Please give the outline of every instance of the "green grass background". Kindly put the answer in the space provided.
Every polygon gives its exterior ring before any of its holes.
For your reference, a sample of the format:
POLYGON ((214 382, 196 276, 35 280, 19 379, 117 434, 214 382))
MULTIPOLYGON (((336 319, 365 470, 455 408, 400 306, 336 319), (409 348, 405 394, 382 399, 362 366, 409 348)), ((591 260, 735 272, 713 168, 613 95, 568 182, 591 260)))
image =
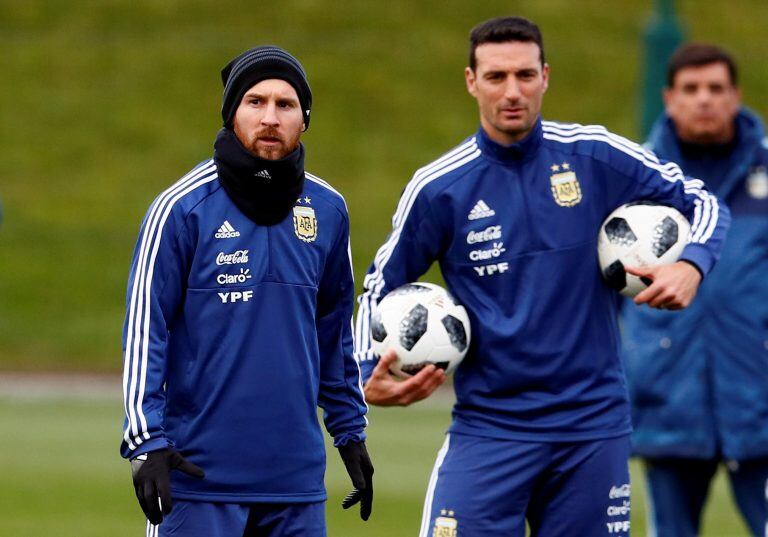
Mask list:
MULTIPOLYGON (((651 0, 503 0, 405 0, 373 1, 283 0, 276 2, 113 0, 91 1, 37 0, 0 0, 0 198, 6 209, 0 229, 0 370, 120 370, 120 336, 128 265, 142 216, 155 195, 208 155, 220 122, 220 69, 232 56, 257 43, 276 43, 294 52, 306 66, 315 96, 312 126, 306 135, 308 169, 330 181, 345 194, 351 210, 353 252, 358 284, 378 245, 383 242, 398 195, 414 170, 452 147, 477 127, 476 105, 464 89, 462 70, 466 63, 468 30, 477 22, 501 14, 524 14, 541 24, 552 77, 544 108, 546 118, 604 124, 619 134, 637 138, 642 31, 652 10, 651 0)), ((742 61, 744 99, 763 113, 768 112, 765 23, 768 19, 766 0, 683 0, 676 3, 693 39, 722 42, 742 61)))
MULTIPOLYGON (((478 112, 462 86, 469 28, 477 22, 501 14, 523 14, 540 23, 553 73, 543 112, 550 119, 604 124, 617 133, 637 139, 641 36, 652 7, 651 0, 485 0, 361 1, 285 0, 278 2, 111 0, 92 1, 0 0, 0 199, 5 217, 0 227, 0 371, 92 371, 114 373, 121 369, 120 335, 128 265, 141 218, 154 196, 210 153, 220 121, 220 67, 245 48, 266 42, 281 45, 297 55, 308 71, 315 98, 312 126, 306 136, 308 169, 333 183, 346 196, 350 209, 357 283, 386 234, 397 197, 413 170, 447 150, 475 129, 478 112)), ((127 467, 117 456, 121 410, 118 402, 95 400, 0 400, 0 535, 55 536, 142 535, 143 524, 132 496, 127 467)), ((372 522, 365 526, 336 507, 349 485, 334 453, 329 457, 330 535, 413 535, 418 524, 425 485, 448 418, 448 409, 417 405, 414 409, 372 410, 370 446, 378 468, 376 510, 372 522)), ((677 5, 692 39, 721 42, 740 59, 745 100, 764 116, 768 110, 766 26, 768 3, 764 0, 679 0, 677 5)), ((706 535, 746 535, 733 514, 724 482, 716 482, 706 521, 706 535)), ((635 479, 633 522, 635 534, 643 535, 641 480, 635 479)))
MULTIPOLYGON (((128 463, 120 459, 117 450, 121 434, 121 407, 118 399, 40 399, 0 397, 0 419, 4 432, 0 448, 0 535, 31 537, 135 537, 144 534, 144 519, 133 494, 128 463), (5 432, 12 433, 13 441, 9 442, 5 432)), ((405 409, 371 409, 368 447, 376 468, 374 512, 368 523, 361 522, 356 512, 344 512, 339 505, 350 488, 349 480, 335 450, 329 446, 326 482, 329 493, 327 508, 328 532, 331 537, 362 535, 369 537, 414 537, 418 534, 425 489, 450 416, 448 405, 428 402, 405 409)), ((742 523, 735 516, 725 481, 720 473, 713 486, 702 532, 703 537, 732 537, 749 535, 742 523)), ((638 465, 632 464, 632 533, 638 537, 646 534, 644 521, 645 505, 644 489, 638 465)))

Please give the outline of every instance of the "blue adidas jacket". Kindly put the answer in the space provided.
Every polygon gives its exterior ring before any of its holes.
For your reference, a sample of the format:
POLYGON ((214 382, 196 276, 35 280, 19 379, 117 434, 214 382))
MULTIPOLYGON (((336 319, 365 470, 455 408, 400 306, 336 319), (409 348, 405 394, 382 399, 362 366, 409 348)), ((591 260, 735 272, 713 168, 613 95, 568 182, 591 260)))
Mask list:
POLYGON ((623 309, 625 355, 631 395, 634 427, 633 442, 635 453, 642 456, 670 456, 700 458, 720 456, 736 460, 768 456, 768 276, 768 150, 761 121, 748 110, 742 110, 737 118, 737 141, 731 152, 716 156, 694 156, 682 150, 670 119, 664 115, 657 122, 647 143, 658 155, 677 161, 686 173, 700 177, 730 208, 733 222, 718 265, 703 283, 693 304, 686 310, 674 313, 638 308, 628 303, 623 309), (714 176, 722 169, 728 170, 723 176, 714 176))
POLYGON ((623 369, 619 357, 619 338, 616 318, 618 295, 603 283, 597 261, 596 244, 600 224, 611 211, 627 201, 647 199, 673 205, 695 222, 692 239, 682 255, 707 273, 715 263, 728 221, 728 211, 696 181, 685 178, 675 164, 659 162, 653 154, 599 126, 539 122, 529 137, 507 148, 492 142, 482 130, 444 156, 416 172, 399 201, 389 238, 377 253, 365 279, 356 326, 356 354, 367 380, 377 360, 370 349, 369 320, 379 300, 395 287, 417 279, 437 260, 450 292, 467 308, 472 325, 472 343, 455 376, 456 402, 451 432, 536 441, 587 440, 622 435, 630 432, 630 416, 623 369))
POLYGON ((323 181, 307 173, 303 193, 290 216, 276 226, 258 226, 239 211, 219 183, 212 159, 201 164, 154 200, 144 220, 131 266, 124 331, 124 385, 126 420, 121 452, 127 458, 172 445, 206 472, 202 481, 172 471, 173 497, 218 502, 312 502, 325 500, 324 476, 325 464, 324 442, 317 415, 317 405, 324 409, 325 426, 338 445, 363 439, 366 409, 361 390, 359 369, 352 355, 352 312, 354 293, 349 246, 349 223, 344 199, 323 181))

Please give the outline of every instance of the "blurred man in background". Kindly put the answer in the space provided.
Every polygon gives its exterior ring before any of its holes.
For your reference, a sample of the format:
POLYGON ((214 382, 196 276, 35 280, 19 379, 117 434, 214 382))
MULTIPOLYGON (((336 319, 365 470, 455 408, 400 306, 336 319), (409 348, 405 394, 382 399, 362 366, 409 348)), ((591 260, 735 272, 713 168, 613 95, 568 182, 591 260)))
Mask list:
POLYGON ((147 535, 195 537, 288 536, 325 537, 325 447, 316 412, 319 404, 325 411, 325 426, 333 438, 356 489, 343 501, 346 508, 360 501, 363 520, 371 512, 373 469, 365 447, 366 410, 357 365, 352 355, 351 321, 354 289, 349 244, 349 222, 344 198, 324 181, 306 172, 301 135, 309 125, 312 96, 303 68, 295 58, 277 47, 259 47, 239 55, 222 70, 224 124, 215 141, 213 158, 203 162, 157 198, 143 221, 130 272, 124 333, 124 385, 126 418, 121 453, 131 461, 137 498, 148 519, 147 535))
POLYGON ((677 207, 692 223, 693 230, 713 232, 688 243, 679 262, 642 271, 653 283, 635 299, 654 307, 683 308, 691 302, 701 279, 715 265, 729 216, 699 182, 687 180, 674 164, 661 166, 652 154, 599 126, 586 126, 542 121, 540 114, 549 76, 541 34, 536 24, 519 17, 502 17, 479 24, 470 34, 469 66, 465 70, 466 89, 478 102, 480 128, 451 152, 419 170, 404 191, 393 219, 393 231, 376 255, 364 281, 356 327, 357 354, 364 372, 366 400, 376 405, 406 405, 429 396, 445 377, 431 365, 401 383, 388 373, 395 356, 391 352, 378 359, 371 350, 369 327, 379 301, 391 290, 420 278, 436 260, 451 293, 466 307, 472 326, 472 343, 456 374, 453 420, 428 487, 420 535, 476 537, 525 536, 527 519, 533 536, 582 536, 629 535, 630 519, 629 451, 630 415, 623 370, 619 359, 616 293, 602 281, 596 254, 598 232, 603 219, 620 204, 646 198, 677 207))
MULTIPOLYGON (((650 522, 659 536, 682 537, 698 535, 702 510, 711 481, 720 463, 725 461, 736 502, 755 536, 766 531, 766 480, 768 476, 768 154, 761 119, 742 106, 735 62, 727 52, 712 45, 690 44, 682 47, 671 57, 664 97, 666 113, 656 121, 647 144, 659 157, 679 163, 686 175, 699 178, 730 207, 733 219, 719 264, 699 291, 699 296, 686 311, 674 314, 626 305, 623 311, 624 344, 634 423, 633 453, 644 458, 651 499, 650 522)), ((697 219, 706 214, 697 208, 697 219)))

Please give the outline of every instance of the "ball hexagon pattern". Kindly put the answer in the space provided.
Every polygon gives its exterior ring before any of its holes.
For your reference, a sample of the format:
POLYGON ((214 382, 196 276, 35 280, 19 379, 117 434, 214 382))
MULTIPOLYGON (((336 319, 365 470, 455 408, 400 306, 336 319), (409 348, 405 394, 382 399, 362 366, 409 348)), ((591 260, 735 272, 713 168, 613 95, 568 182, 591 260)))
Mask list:
POLYGON ((686 218, 675 208, 647 201, 640 201, 620 206, 607 217, 601 227, 598 238, 598 256, 601 272, 607 284, 625 296, 634 297, 651 283, 626 272, 624 266, 640 267, 667 264, 677 261, 685 246, 690 232, 690 225, 686 218))
POLYGON ((398 358, 397 362, 393 365, 392 372, 397 375, 412 375, 430 363, 444 369, 448 374, 452 373, 464 357, 469 347, 471 334, 470 323, 465 309, 443 288, 432 283, 419 282, 403 285, 389 293, 378 305, 372 317, 371 330, 372 346, 375 353, 379 355, 394 347, 398 358))

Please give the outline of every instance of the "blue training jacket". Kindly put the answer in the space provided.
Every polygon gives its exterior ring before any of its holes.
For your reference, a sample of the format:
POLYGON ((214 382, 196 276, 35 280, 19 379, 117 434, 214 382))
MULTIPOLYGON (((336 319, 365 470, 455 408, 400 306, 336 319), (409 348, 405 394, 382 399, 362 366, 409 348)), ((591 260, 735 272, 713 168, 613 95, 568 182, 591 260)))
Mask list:
POLYGON ((677 207, 694 222, 692 238, 682 255, 707 273, 716 261, 728 221, 728 212, 698 181, 684 178, 676 164, 660 162, 651 152, 601 127, 543 121, 521 142, 505 148, 491 141, 482 129, 446 155, 416 172, 399 201, 389 238, 377 253, 365 279, 356 326, 356 355, 367 380, 377 360, 370 349, 369 320, 379 300, 391 290, 422 275, 437 260, 449 290, 467 309, 472 325, 472 343, 455 376, 456 401, 451 432, 524 440, 548 441, 600 439, 630 433, 630 416, 623 369, 619 357, 619 336, 616 318, 618 295, 603 283, 597 260, 597 236, 602 221, 619 205, 634 200, 654 200, 677 207))
POLYGON ((730 207, 733 221, 718 265, 701 286, 697 297, 689 308, 680 312, 665 312, 625 305, 623 309, 624 351, 631 395, 634 427, 633 444, 635 453, 642 456, 708 458, 719 456, 737 460, 768 456, 768 148, 760 118, 744 108, 737 117, 737 136, 735 146, 728 152, 717 151, 709 155, 692 154, 681 147, 670 119, 664 115, 656 122, 648 143, 661 157, 676 160, 686 172, 701 178, 730 207))
POLYGON ((366 409, 360 384, 359 368, 352 356, 352 314, 354 291, 349 244, 349 222, 344 199, 323 180, 306 173, 305 187, 290 216, 274 226, 259 226, 239 211, 219 183, 214 162, 210 159, 197 167, 154 200, 144 220, 131 264, 124 331, 124 386, 126 418, 121 454, 128 458, 172 445, 206 472, 202 481, 172 471, 172 491, 175 498, 222 502, 314 502, 326 499, 323 481, 325 466, 324 442, 317 415, 317 406, 323 407, 325 425, 337 445, 364 439, 366 409))

